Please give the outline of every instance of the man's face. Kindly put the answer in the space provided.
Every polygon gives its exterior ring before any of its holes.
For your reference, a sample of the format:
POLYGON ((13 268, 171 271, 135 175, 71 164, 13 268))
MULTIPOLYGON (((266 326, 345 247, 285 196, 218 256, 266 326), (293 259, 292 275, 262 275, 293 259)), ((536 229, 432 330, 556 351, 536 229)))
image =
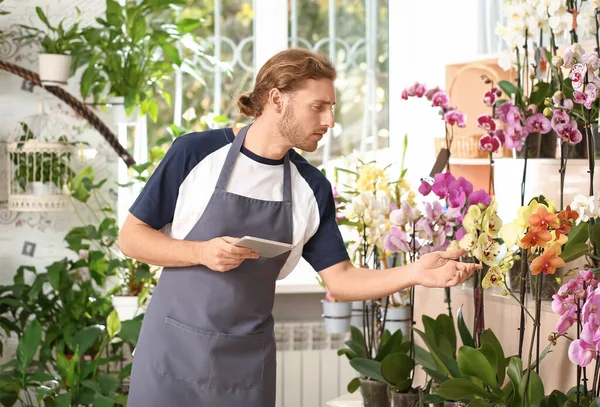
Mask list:
POLYGON ((286 103, 281 117, 277 125, 282 136, 289 140, 293 147, 309 152, 316 151, 319 142, 328 129, 334 127, 333 106, 335 102, 335 93, 333 81, 326 79, 304 81, 304 86, 293 94, 286 95, 285 99, 286 103))

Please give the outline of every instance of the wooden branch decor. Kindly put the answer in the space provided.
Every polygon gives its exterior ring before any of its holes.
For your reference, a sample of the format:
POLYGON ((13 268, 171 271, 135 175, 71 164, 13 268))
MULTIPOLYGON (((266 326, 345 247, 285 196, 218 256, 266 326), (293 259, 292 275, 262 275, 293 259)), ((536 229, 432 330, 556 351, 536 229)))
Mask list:
POLYGON ((125 163, 129 167, 135 164, 135 161, 126 149, 119 143, 118 139, 106 125, 84 104, 61 87, 55 86, 42 86, 38 74, 6 61, 0 60, 0 69, 4 70, 19 76, 31 82, 35 85, 43 88, 60 99, 67 104, 79 115, 88 121, 105 139, 125 163))

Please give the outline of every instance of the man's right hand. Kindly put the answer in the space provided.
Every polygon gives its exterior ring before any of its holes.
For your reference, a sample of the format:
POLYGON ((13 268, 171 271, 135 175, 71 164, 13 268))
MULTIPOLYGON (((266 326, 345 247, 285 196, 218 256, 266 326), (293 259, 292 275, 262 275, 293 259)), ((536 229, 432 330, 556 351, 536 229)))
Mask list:
POLYGON ((258 259, 260 255, 250 249, 236 246, 233 244, 239 239, 231 237, 218 237, 202 243, 200 254, 200 263, 205 266, 214 271, 225 272, 238 267, 245 259, 258 259))

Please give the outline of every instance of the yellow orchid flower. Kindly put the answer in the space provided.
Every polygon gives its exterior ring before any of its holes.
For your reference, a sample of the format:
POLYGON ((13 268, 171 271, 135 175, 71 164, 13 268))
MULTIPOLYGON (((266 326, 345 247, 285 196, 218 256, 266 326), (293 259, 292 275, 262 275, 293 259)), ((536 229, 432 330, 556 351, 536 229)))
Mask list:
POLYGON ((475 249, 477 245, 477 241, 475 237, 471 233, 467 232, 461 239, 458 244, 459 248, 466 250, 468 252, 472 253, 475 249))
POLYGON ((489 266, 498 266, 499 262, 497 258, 501 251, 501 245, 496 241, 487 233, 482 233, 479 237, 477 244, 480 256, 477 257, 485 264, 489 266))
POLYGON ((487 289, 493 286, 504 288, 505 286, 505 274, 500 267, 492 266, 488 271, 483 279, 481 284, 483 289, 487 289))
POLYGON ((495 211, 490 212, 486 210, 484 213, 482 223, 482 231, 488 234, 494 238, 498 237, 498 234, 502 227, 503 226, 502 221, 495 211))
POLYGON ((466 215, 464 216, 462 224, 468 234, 472 234, 476 232, 481 220, 482 213, 480 208, 476 204, 469 207, 466 215))
POLYGON ((500 237, 503 239, 507 247, 507 248, 511 248, 518 244, 524 235, 526 228, 527 227, 516 220, 512 222, 502 226, 499 232, 500 237))
POLYGON ((568 240, 568 236, 563 234, 562 233, 557 241, 556 236, 556 232, 557 231, 553 230, 551 232, 552 240, 546 244, 545 249, 552 249, 557 253, 555 254, 560 255, 562 251, 562 248, 564 245, 568 240))

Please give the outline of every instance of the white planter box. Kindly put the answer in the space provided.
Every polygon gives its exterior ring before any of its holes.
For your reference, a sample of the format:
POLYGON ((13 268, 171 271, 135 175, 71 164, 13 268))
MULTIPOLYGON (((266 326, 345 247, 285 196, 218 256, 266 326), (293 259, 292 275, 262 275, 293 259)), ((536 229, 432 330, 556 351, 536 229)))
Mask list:
POLYGON ((53 86, 66 85, 69 77, 71 62, 71 56, 55 54, 39 54, 39 72, 40 80, 43 85, 51 85, 53 86))
POLYGON ((388 307, 387 312, 385 315, 385 329, 390 331, 391 334, 395 333, 399 328, 402 332, 403 336, 409 334, 410 322, 410 306, 403 306, 401 307, 388 307))
POLYGON ((349 332, 350 328, 350 323, 352 311, 352 303, 336 302, 328 302, 322 299, 323 309, 323 315, 326 332, 334 334, 341 334, 349 332))
POLYGON ((125 99, 124 97, 114 97, 109 100, 109 102, 111 105, 112 116, 114 124, 119 124, 134 125, 137 121, 139 114, 139 106, 136 107, 129 117, 127 115, 125 109, 124 103, 125 99))

